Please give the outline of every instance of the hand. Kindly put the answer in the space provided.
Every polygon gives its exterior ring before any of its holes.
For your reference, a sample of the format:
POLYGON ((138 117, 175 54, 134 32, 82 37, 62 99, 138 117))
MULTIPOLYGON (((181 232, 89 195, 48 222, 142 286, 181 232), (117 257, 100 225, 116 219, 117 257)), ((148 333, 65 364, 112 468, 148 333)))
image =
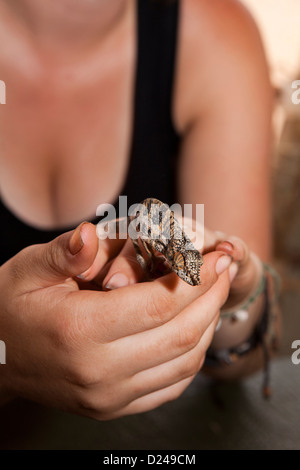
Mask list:
MULTIPOLYGON (((231 285, 230 293, 226 302, 223 306, 224 310, 237 311, 244 305, 246 301, 258 288, 263 272, 263 267, 260 260, 249 248, 244 241, 237 237, 227 236, 221 232, 216 232, 206 231, 206 245, 205 252, 207 253, 213 250, 221 250, 231 256, 234 260, 233 265, 238 266, 238 271, 231 285)), ((264 305, 264 295, 259 295, 254 302, 247 307, 247 312, 243 314, 242 321, 232 322, 230 318, 223 318, 215 335, 212 342, 212 347, 216 349, 226 349, 241 344, 250 337, 261 318, 264 305)), ((245 361, 240 360, 238 366, 233 366, 229 369, 215 372, 211 370, 208 372, 218 378, 240 378, 261 367, 261 357, 256 355, 254 360, 249 357, 249 364, 245 361)))
POLYGON ((238 268, 237 274, 231 286, 230 295, 224 307, 225 308, 232 308, 236 305, 242 303, 257 287, 260 281, 262 273, 262 264, 257 256, 251 252, 249 248, 245 242, 239 238, 234 236, 228 236, 221 232, 215 232, 207 230, 205 232, 205 247, 204 252, 207 253, 215 250, 219 250, 227 254, 232 257, 233 261, 237 264, 238 268))
MULTIPOLYGON (((202 285, 195 287, 188 286, 174 274, 170 274, 153 282, 142 283, 107 292, 80 290, 73 277, 91 268, 99 250, 95 229, 91 224, 82 224, 73 232, 66 233, 48 244, 28 247, 0 268, 0 331, 7 348, 7 364, 1 368, 1 390, 8 396, 20 396, 65 410, 103 420, 152 409, 179 396, 192 380, 201 367, 217 323, 219 311, 228 296, 230 283, 228 266, 231 260, 219 252, 206 254, 202 271, 202 285)), ((103 250, 103 265, 108 261, 110 251, 103 250)), ((108 243, 112 253, 116 248, 113 241, 108 243)))
MULTIPOLYGON (((212 253, 216 251, 221 251, 228 254, 232 259, 232 263, 230 267, 231 283, 230 295, 223 307, 232 310, 238 305, 244 302, 256 289, 261 279, 262 271, 262 266, 260 261, 255 255, 251 253, 247 245, 240 239, 236 237, 229 237, 221 232, 215 232, 198 225, 195 228, 195 222, 190 219, 186 218, 179 221, 197 249, 201 249, 199 243, 204 237, 204 245, 200 251, 204 254, 212 253), (192 232, 192 227, 197 229, 197 232, 192 232)), ((143 279, 144 274, 137 262, 132 244, 129 239, 117 258, 110 263, 96 278, 99 282, 103 282, 103 288, 114 289, 136 283, 143 279)), ((260 317, 263 304, 263 296, 260 296, 250 309, 250 315, 243 322, 239 322, 233 326, 229 319, 222 321, 222 326, 214 336, 211 346, 225 348, 230 347, 234 344, 239 344, 244 340, 246 340, 254 329, 260 317)), ((96 264, 91 269, 85 273, 88 279, 95 275, 96 269, 96 264)))

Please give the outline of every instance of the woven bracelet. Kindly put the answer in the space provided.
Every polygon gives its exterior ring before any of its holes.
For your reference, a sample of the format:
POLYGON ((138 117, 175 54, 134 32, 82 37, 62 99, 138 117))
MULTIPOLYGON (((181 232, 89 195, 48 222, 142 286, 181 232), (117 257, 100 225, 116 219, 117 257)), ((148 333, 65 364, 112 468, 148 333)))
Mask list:
MULTIPOLYGON (((210 347, 207 351, 205 362, 205 366, 210 367, 229 365, 234 363, 241 357, 252 351, 259 345, 262 347, 264 358, 264 375, 262 391, 265 398, 268 398, 271 394, 270 383, 270 370, 269 365, 270 361, 268 349, 265 338, 268 331, 272 326, 274 318, 273 308, 276 304, 278 299, 280 286, 279 277, 274 268, 264 262, 263 267, 263 273, 259 284, 256 290, 238 310, 225 312, 221 316, 221 318, 230 318, 236 321, 241 317, 241 312, 249 313, 245 310, 264 292, 264 301, 263 312, 260 320, 250 337, 238 346, 226 349, 214 349, 210 347), (267 272, 271 275, 274 282, 274 295, 272 300, 269 299, 269 292, 267 278, 267 272)), ((272 327, 272 349, 276 350, 278 342, 272 327)))

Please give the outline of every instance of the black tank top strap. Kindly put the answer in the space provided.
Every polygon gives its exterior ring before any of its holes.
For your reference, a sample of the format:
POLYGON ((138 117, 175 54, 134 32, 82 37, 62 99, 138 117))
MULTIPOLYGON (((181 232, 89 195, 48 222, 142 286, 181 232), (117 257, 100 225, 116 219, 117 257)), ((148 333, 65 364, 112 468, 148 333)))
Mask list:
POLYGON ((134 123, 130 167, 125 185, 121 194, 127 195, 129 205, 138 202, 148 197, 154 197, 170 204, 176 201, 175 175, 176 171, 176 156, 178 152, 179 138, 173 124, 172 111, 174 80, 176 61, 176 50, 179 12, 179 1, 142 0, 138 2, 138 29, 137 34, 138 42, 136 81, 134 111, 134 123))

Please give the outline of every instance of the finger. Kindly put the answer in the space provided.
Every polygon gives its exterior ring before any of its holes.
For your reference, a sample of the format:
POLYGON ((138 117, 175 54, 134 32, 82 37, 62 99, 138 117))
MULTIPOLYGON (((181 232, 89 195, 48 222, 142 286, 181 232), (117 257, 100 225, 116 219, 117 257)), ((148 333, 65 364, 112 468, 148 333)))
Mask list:
POLYGON ((246 243, 241 239, 237 237, 231 236, 227 236, 221 241, 216 245, 216 249, 223 251, 233 257, 236 262, 239 262, 240 268, 242 270, 244 266, 248 263, 249 259, 250 251, 246 243))
POLYGON ((95 342, 108 342, 160 326, 164 324, 174 317, 189 304, 210 289, 217 280, 220 273, 219 269, 221 264, 222 269, 227 269, 232 259, 225 256, 227 264, 225 264, 222 253, 215 252, 205 255, 201 273, 202 281, 201 286, 190 286, 173 273, 151 282, 140 283, 107 292, 95 292, 91 291, 75 292, 65 301, 70 302, 69 310, 76 314, 80 329, 95 342))
POLYGON ((101 276, 104 277, 102 273, 105 266, 115 257, 119 254, 125 244, 125 240, 117 239, 110 239, 106 238, 108 239, 98 241, 98 248, 96 256, 91 266, 77 277, 82 281, 93 281, 100 283, 101 276))
MULTIPOLYGON (((118 379, 121 383, 119 390, 124 398, 120 403, 120 395, 117 397, 111 396, 108 406, 111 412, 116 412, 121 408, 127 407, 131 403, 142 397, 167 388, 182 382, 188 379, 192 380, 199 371, 204 362, 205 354, 212 340, 218 319, 215 319, 204 334, 200 342, 194 350, 176 359, 163 364, 157 367, 143 371, 131 377, 127 378, 127 370, 124 374, 123 380, 118 375, 118 379)), ((99 385, 96 384, 88 389, 91 397, 93 397, 93 409, 100 409, 102 404, 98 399, 99 395, 98 390, 99 385)), ((95 363, 98 364, 98 359, 95 357, 95 363)))
POLYGON ((159 365, 176 358, 194 349, 200 341, 205 332, 211 323, 218 317, 220 309, 225 302, 228 296, 230 284, 228 274, 224 273, 212 287, 206 293, 195 300, 170 321, 163 325, 154 329, 145 331, 134 336, 125 337, 110 344, 110 350, 114 355, 120 366, 131 374, 134 374, 159 365))
POLYGON ((19 289, 26 291, 53 285, 79 274, 90 266, 93 262, 97 253, 98 241, 94 224, 84 222, 73 231, 67 232, 48 243, 39 245, 33 245, 26 248, 19 253, 7 263, 9 274, 18 285, 19 289))
POLYGON ((111 290, 131 285, 136 283, 143 279, 144 275, 144 271, 138 262, 136 257, 136 253, 131 239, 128 239, 126 243, 119 254, 116 258, 112 263, 108 272, 105 277, 103 281, 103 285, 107 290, 111 290))
POLYGON ((238 270, 237 275, 232 285, 231 297, 230 301, 235 304, 250 295, 251 291, 255 290, 256 287, 260 281, 263 270, 262 265, 259 259, 255 254, 251 252, 247 244, 241 238, 230 236, 232 237, 227 237, 226 241, 221 242, 217 245, 217 249, 229 254, 238 265, 238 270))
POLYGON ((211 230, 206 227, 205 226, 204 233, 204 244, 203 253, 207 253, 216 250, 216 246, 221 242, 227 239, 228 237, 224 232, 211 230))
POLYGON ((217 315, 204 333, 199 342, 192 350, 176 358, 152 368, 144 370, 136 374, 130 379, 129 388, 131 390, 132 400, 142 396, 167 387, 179 382, 187 378, 195 376, 201 368, 204 362, 206 352, 212 341, 218 321, 219 317, 217 315))
POLYGON ((149 411, 158 407, 168 402, 173 401, 180 397, 182 394, 191 383, 195 377, 190 377, 192 378, 185 379, 179 383, 134 400, 134 401, 121 409, 117 411, 113 411, 106 415, 101 415, 101 420, 110 419, 115 419, 120 417, 149 411))

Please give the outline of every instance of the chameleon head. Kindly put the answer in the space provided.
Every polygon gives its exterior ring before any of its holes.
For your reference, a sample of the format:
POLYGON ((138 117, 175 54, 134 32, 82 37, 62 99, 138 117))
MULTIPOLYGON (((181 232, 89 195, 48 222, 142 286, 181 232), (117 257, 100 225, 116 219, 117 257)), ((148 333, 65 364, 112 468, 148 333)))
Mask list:
POLYGON ((178 252, 173 256, 172 263, 172 270, 182 279, 189 284, 193 286, 201 284, 200 275, 200 268, 203 263, 203 258, 199 251, 195 250, 188 250, 184 253, 178 252))
POLYGON ((185 267, 185 261, 182 253, 180 252, 176 252, 173 257, 173 266, 177 268, 177 270, 183 270, 185 267))

